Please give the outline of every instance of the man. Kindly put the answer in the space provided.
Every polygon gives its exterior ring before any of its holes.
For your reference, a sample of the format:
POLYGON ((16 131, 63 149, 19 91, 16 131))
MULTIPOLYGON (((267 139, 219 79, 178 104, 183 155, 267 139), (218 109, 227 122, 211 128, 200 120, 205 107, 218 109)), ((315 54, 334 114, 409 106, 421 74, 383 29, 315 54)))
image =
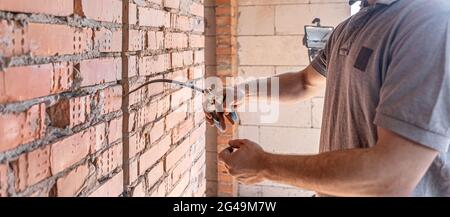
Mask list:
MULTIPOLYGON (((295 101, 308 99, 316 94, 326 84, 325 102, 320 147, 320 154, 307 156, 281 155, 265 152, 260 146, 249 140, 233 140, 229 142, 231 148, 220 152, 220 159, 224 162, 230 173, 241 182, 248 184, 256 183, 266 179, 315 191, 320 195, 343 196, 450 196, 450 154, 448 150, 450 142, 450 0, 367 0, 368 5, 357 14, 345 21, 337 27, 325 48, 312 64, 301 72, 279 75, 281 101, 295 101)), ((246 96, 251 97, 258 94, 247 91, 246 96)), ((221 121, 224 126, 224 119, 221 115, 221 121)))

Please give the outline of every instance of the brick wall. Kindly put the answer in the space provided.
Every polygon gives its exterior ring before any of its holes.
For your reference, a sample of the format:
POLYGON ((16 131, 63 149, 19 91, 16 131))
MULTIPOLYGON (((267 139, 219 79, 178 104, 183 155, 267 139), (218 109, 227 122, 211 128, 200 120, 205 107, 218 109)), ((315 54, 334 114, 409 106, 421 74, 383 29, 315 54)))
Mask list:
POLYGON ((180 80, 193 80, 202 86, 204 71, 204 39, 203 0, 44 0, 37 3, 33 0, 2 0, 0 6, 0 196, 203 196, 206 188, 205 169, 205 124, 201 108, 202 96, 189 90, 179 89, 166 84, 156 84, 145 88, 127 97, 128 91, 149 80, 157 78, 174 78, 180 80))
MULTIPOLYGON (((216 69, 217 65, 216 60, 216 23, 215 4, 215 0, 205 0, 205 47, 206 45, 205 54, 205 71, 207 77, 216 76, 216 69)), ((206 173, 207 185, 206 196, 217 196, 217 134, 218 136, 217 130, 213 127, 207 125, 206 136, 206 160, 207 164, 206 173)))
MULTIPOLYGON (((350 15, 350 8, 347 0, 239 0, 238 38, 239 76, 248 77, 266 77, 288 72, 295 72, 304 68, 309 64, 307 50, 302 44, 302 40, 304 33, 304 26, 310 24, 315 17, 319 17, 322 21, 322 25, 328 25, 335 26, 350 15)), ((323 105, 323 92, 320 96, 307 101, 290 105, 283 105, 279 107, 279 120, 269 124, 261 123, 260 116, 268 114, 263 112, 246 112, 240 114, 241 121, 238 131, 239 137, 253 140, 262 145, 265 150, 276 153, 295 154, 308 154, 317 153, 319 140, 323 105)), ((266 182, 261 184, 251 186, 239 185, 238 196, 308 196, 312 193, 287 186, 270 182, 266 182)))
MULTIPOLYGON (((224 85, 229 85, 226 78, 232 78, 237 76, 237 42, 236 38, 237 22, 237 4, 238 0, 208 0, 205 2, 206 38, 206 72, 207 76, 213 76, 221 79, 224 85)), ((237 187, 236 180, 226 173, 226 169, 224 164, 218 163, 218 153, 228 147, 228 141, 236 137, 238 127, 229 125, 226 132, 217 133, 217 130, 213 127, 207 128, 207 181, 207 196, 237 196, 237 187)))

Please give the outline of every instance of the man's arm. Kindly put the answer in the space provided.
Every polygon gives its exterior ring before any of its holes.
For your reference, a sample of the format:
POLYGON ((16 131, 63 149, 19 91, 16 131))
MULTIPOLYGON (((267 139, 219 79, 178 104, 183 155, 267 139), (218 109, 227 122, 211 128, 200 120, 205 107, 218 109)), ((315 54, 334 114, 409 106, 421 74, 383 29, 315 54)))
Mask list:
POLYGON ((329 195, 340 196, 409 196, 437 155, 437 151, 408 140, 392 132, 379 128, 379 141, 374 147, 367 149, 355 149, 330 152, 312 156, 291 156, 266 153, 256 145, 246 140, 238 140, 230 142, 231 146, 238 149, 232 153, 226 152, 221 153, 221 158, 230 169, 230 173, 246 182, 251 183, 267 179, 292 185, 329 195))
POLYGON ((269 99, 272 97, 271 93, 272 85, 271 81, 273 77, 274 78, 279 79, 279 98, 281 102, 293 102, 306 100, 315 96, 319 93, 321 89, 325 87, 326 78, 318 72, 311 66, 309 66, 302 71, 298 72, 287 73, 267 78, 260 79, 240 84, 236 87, 240 90, 245 90, 245 97, 252 99, 256 99, 261 96, 258 96, 259 88, 258 83, 259 84, 267 84, 267 96, 263 96, 269 99), (258 88, 248 88, 250 87, 258 87, 258 88))
MULTIPOLYGON (((326 79, 323 75, 318 72, 310 65, 302 71, 293 73, 287 73, 275 76, 274 77, 279 79, 279 95, 278 95, 280 102, 293 102, 306 100, 315 96, 316 96, 325 85, 326 79)), ((224 105, 226 111, 227 103, 234 107, 240 104, 246 99, 251 100, 257 100, 263 97, 269 100, 272 96, 271 92, 272 88, 271 77, 254 80, 237 85, 233 88, 227 89, 224 93, 225 98, 230 94, 229 91, 234 91, 235 93, 230 95, 235 96, 234 99, 226 99, 224 105), (267 91, 266 95, 262 96, 259 96, 259 84, 264 84, 267 91), (242 93, 244 94, 237 94, 242 93)), ((226 129, 225 117, 232 122, 229 113, 221 112, 217 112, 216 115, 223 129, 226 129)), ((214 124, 212 117, 208 112, 205 112, 205 117, 209 124, 213 126, 214 124)))

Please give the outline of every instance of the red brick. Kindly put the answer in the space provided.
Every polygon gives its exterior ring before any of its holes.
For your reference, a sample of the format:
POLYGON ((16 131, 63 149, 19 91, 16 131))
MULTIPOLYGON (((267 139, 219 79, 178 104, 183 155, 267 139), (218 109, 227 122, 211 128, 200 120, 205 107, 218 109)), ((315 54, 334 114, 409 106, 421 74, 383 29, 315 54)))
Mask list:
POLYGON ((128 76, 129 78, 133 77, 137 75, 137 57, 135 56, 130 56, 126 57, 128 58, 128 76))
POLYGON ((111 173, 114 170, 122 165, 122 144, 120 143, 118 144, 113 146, 106 150, 97 157, 96 161, 97 171, 101 178, 111 173))
POLYGON ((169 197, 178 197, 182 195, 184 191, 188 186, 190 178, 188 174, 185 174, 176 185, 172 188, 171 192, 166 196, 169 197))
POLYGON ((110 30, 105 28, 101 28, 101 29, 94 32, 94 48, 99 50, 101 52, 120 52, 122 49, 122 31, 120 30, 110 30))
POLYGON ((206 154, 204 151, 201 156, 196 160, 190 169, 192 174, 198 174, 205 173, 204 168, 205 170, 206 160, 206 154))
POLYGON ((144 182, 140 182, 133 190, 132 197, 144 197, 146 196, 144 182))
POLYGON ((51 174, 50 169, 50 149, 47 145, 46 147, 27 153, 21 155, 17 161, 13 163, 13 168, 16 179, 15 186, 18 191, 23 191, 26 187, 31 186, 41 181, 46 178, 50 177, 51 174))
MULTIPOLYGON (((179 81, 182 82, 187 82, 189 80, 188 77, 188 69, 180 69, 182 70, 177 70, 169 74, 166 74, 166 78, 179 81)), ((180 86, 176 85, 174 85, 168 84, 168 85, 170 88, 170 90, 176 89, 180 89, 180 86)))
POLYGON ((189 37, 189 47, 194 48, 201 48, 205 47, 205 37, 202 35, 197 35, 191 34, 189 37))
POLYGON ((31 51, 34 55, 39 56, 49 56, 69 54, 79 54, 84 52, 88 50, 92 43, 91 40, 93 34, 91 29, 70 27, 69 26, 52 24, 30 23, 28 25, 28 29, 26 36, 30 45, 31 51))
POLYGON ((158 116, 161 116, 167 113, 169 110, 171 106, 170 101, 170 96, 166 96, 158 100, 157 113, 158 116))
POLYGON ((165 39, 164 37, 164 33, 161 31, 156 31, 158 32, 153 31, 149 31, 148 33, 147 31, 147 40, 148 44, 146 49, 155 50, 160 50, 164 48, 165 39))
POLYGON ((6 197, 8 194, 7 190, 8 186, 8 182, 7 171, 8 169, 6 164, 0 164, 0 197, 6 197))
POLYGON ((179 9, 180 5, 180 0, 164 0, 164 7, 176 9, 179 9))
POLYGON ((137 179, 139 175, 138 172, 139 172, 138 169, 138 161, 136 160, 134 161, 129 163, 129 181, 130 183, 134 183, 137 179))
POLYGON ((206 125, 204 122, 203 124, 193 131, 190 135, 190 141, 192 144, 196 142, 201 138, 205 136, 206 130, 206 125))
POLYGON ((89 169, 87 163, 76 168, 63 177, 62 177, 57 180, 57 196, 62 197, 70 197, 77 196, 84 185, 84 184, 89 173, 89 169))
POLYGON ((147 56, 143 57, 140 59, 139 68, 139 74, 142 76, 146 76, 166 71, 170 68, 171 64, 170 60, 170 56, 167 54, 161 54, 163 55, 151 56, 147 56))
MULTIPOLYGON (((137 91, 129 95, 130 106, 131 105, 133 105, 138 104, 144 102, 148 102, 148 99, 160 94, 163 93, 164 89, 164 83, 154 83, 150 85, 148 85, 143 87, 137 91)), ((145 80, 141 80, 141 81, 133 83, 130 88, 130 89, 134 89, 143 84, 145 80)), ((161 75, 159 76, 153 77, 149 80, 161 79, 164 77, 161 75)))
MULTIPOLYGON (((197 34, 205 32, 205 27, 204 18, 190 18, 190 20, 191 26, 189 26, 192 31, 197 33, 197 34)), ((238 33, 234 33, 235 35, 238 33)))
POLYGON ((120 117, 109 122, 108 131, 108 140, 109 144, 110 144, 122 138, 122 125, 123 127, 122 121, 122 117, 120 117))
POLYGON ((176 14, 171 14, 171 19, 170 24, 171 28, 187 32, 192 30, 191 25, 191 21, 190 23, 189 17, 185 16, 180 16, 176 14))
POLYGON ((165 127, 165 123, 164 119, 162 119, 155 123, 154 124, 150 130, 150 143, 152 144, 156 141, 161 138, 165 131, 164 132, 165 127))
POLYGON ((199 157, 203 154, 205 153, 206 145, 206 138, 203 136, 200 137, 194 141, 193 140, 191 136, 190 140, 192 144, 193 144, 191 148, 191 156, 193 159, 197 159, 199 157))
POLYGON ((155 186, 155 190, 151 193, 150 197, 165 197, 167 192, 167 182, 168 181, 164 180, 157 186, 155 186))
POLYGON ((0 5, 0 10, 5 11, 21 12, 28 13, 39 13, 52 15, 59 16, 68 16, 73 14, 74 8, 74 4, 73 0, 43 0, 39 1, 39 4, 36 4, 36 0, 2 0, 2 2, 0 5))
POLYGON ((63 63, 59 63, 18 67, 8 68, 3 71, 0 71, 0 103, 13 102, 27 100, 65 91, 71 87, 73 83, 73 64, 65 62, 63 63), (19 83, 23 85, 15 85, 19 83))
POLYGON ((145 32, 138 30, 130 30, 129 33, 129 51, 138 51, 143 50, 145 41, 145 32))
POLYGON ((175 126, 177 125, 186 118, 187 107, 186 104, 183 104, 182 106, 171 113, 166 117, 166 128, 167 130, 171 129, 175 126))
POLYGON ((194 1, 191 5, 190 9, 190 13, 197 16, 204 17, 204 8, 202 4, 195 2, 194 1))
POLYGON ((0 53, 5 57, 18 56, 26 54, 30 52, 29 39, 27 38, 28 34, 27 35, 28 29, 17 22, 4 20, 0 20, 0 36, 2 43, 10 46, 0 46, 0 53))
POLYGON ((207 187, 206 189, 207 185, 206 183, 207 183, 206 179, 202 178, 204 179, 199 179, 198 187, 196 192, 194 191, 193 197, 205 197, 206 195, 207 187))
POLYGON ((162 5, 163 4, 163 0, 146 0, 149 1, 155 4, 162 5))
POLYGON ((82 86, 89 86, 99 84, 112 82, 121 79, 121 75, 122 67, 120 58, 103 58, 101 59, 94 59, 82 61, 78 66, 80 75, 82 80, 81 83, 82 86))
POLYGON ((196 125, 201 123, 205 122, 205 116, 203 110, 201 111, 196 111, 194 114, 194 122, 196 125))
POLYGON ((52 80, 51 93, 58 93, 66 91, 72 87, 74 80, 74 68, 73 63, 69 62, 62 62, 58 63, 53 63, 53 71, 52 80))
POLYGON ((102 123, 100 124, 99 124, 90 128, 90 146, 91 144, 90 151, 91 153, 95 153, 103 148, 106 144, 106 123, 102 123))
POLYGON ((102 110, 101 114, 106 114, 120 110, 122 105, 122 86, 120 85, 115 85, 117 86, 110 87, 105 89, 100 92, 100 98, 102 102, 102 110))
POLYGON ((138 16, 139 24, 140 26, 161 27, 168 26, 170 22, 170 18, 169 13, 164 11, 151 8, 138 7, 138 16))
POLYGON ((87 96, 77 97, 69 99, 64 99, 59 102, 48 109, 48 113, 51 121, 51 126, 60 128, 64 128, 69 127, 71 128, 84 123, 88 120, 90 115, 91 109, 90 105, 91 101, 91 98, 88 94, 87 96))
POLYGON ((185 66, 189 66, 192 65, 194 60, 193 61, 194 56, 193 58, 193 52, 191 51, 187 51, 183 52, 183 61, 185 66))
POLYGON ((166 33, 164 41, 165 41, 165 48, 170 49, 180 49, 187 48, 188 46, 188 36, 184 33, 175 33, 170 32, 166 33))
POLYGON ((183 52, 178 52, 172 53, 172 67, 175 68, 192 65, 193 61, 193 52, 191 51, 185 51, 183 52))
POLYGON ((171 185, 174 185, 182 176, 192 165, 191 159, 188 157, 184 157, 180 162, 172 171, 170 174, 168 183, 171 185))
POLYGON ((134 25, 137 24, 137 5, 132 3, 130 3, 129 6, 129 23, 134 25))
POLYGON ((123 191, 123 174, 124 173, 120 172, 110 179, 108 180, 104 183, 97 189, 91 194, 90 193, 89 197, 116 197, 120 195, 123 191))
POLYGON ((91 145, 91 133, 90 129, 83 131, 76 134, 63 139, 51 145, 51 168, 52 174, 56 174, 66 169, 71 166, 80 161, 88 155, 91 145))
POLYGON ((171 54, 171 62, 172 62, 171 64, 172 68, 179 68, 184 66, 183 57, 183 52, 175 52, 171 54))
POLYGON ((198 67, 191 68, 189 71, 189 79, 196 79, 203 78, 205 74, 205 70, 204 66, 196 66, 198 67))
POLYGON ((164 166, 162 162, 160 162, 149 171, 146 176, 147 176, 147 186, 149 186, 149 188, 153 187, 162 177, 164 173, 164 166))
POLYGON ((177 107, 184 102, 192 98, 192 94, 193 94, 191 89, 187 88, 183 88, 172 94, 171 103, 172 108, 176 108, 177 107))
POLYGON ((153 103, 148 104, 143 107, 140 109, 138 111, 136 115, 136 128, 140 128, 152 122, 156 119, 157 111, 157 102, 153 102, 153 103))
POLYGON ((28 143, 41 138, 45 135, 46 126, 45 123, 45 104, 38 104, 40 105, 35 105, 26 111, 18 113, 12 113, 0 114, 0 152, 12 149, 22 144, 28 143))
POLYGON ((190 143, 189 139, 185 139, 185 140, 168 154, 166 158, 165 164, 165 168, 168 170, 170 170, 184 155, 189 156, 190 148, 192 144, 190 143))
POLYGON ((194 63, 197 64, 203 63, 205 58, 204 55, 204 50, 199 50, 201 51, 195 51, 194 56, 194 63))
POLYGON ((236 188, 234 184, 230 183, 228 183, 218 182, 217 187, 217 196, 222 197, 232 197, 236 196, 236 188))
MULTIPOLYGON (((203 94, 196 94, 192 100, 191 99, 192 105, 192 113, 193 111, 195 116, 195 112, 203 112, 203 104, 204 98, 203 94)), ((197 120, 196 120, 197 123, 202 122, 197 120)), ((198 118, 197 116, 196 118, 198 118)))
POLYGON ((119 0, 94 0, 96 1, 88 0, 76 0, 76 5, 75 10, 78 15, 87 17, 89 19, 100 21, 118 23, 122 23, 122 2, 119 0))
POLYGON ((192 118, 188 118, 179 125, 178 127, 174 128, 172 135, 172 139, 173 143, 174 143, 178 142, 181 139, 188 135, 188 133, 192 130, 194 126, 193 125, 194 123, 192 118))
POLYGON ((158 143, 154 144, 151 148, 142 154, 139 159, 139 174, 144 174, 146 170, 153 166, 164 154, 168 151, 171 144, 171 138, 168 136, 164 137, 166 138, 161 139, 158 143))
POLYGON ((129 158, 133 158, 138 153, 142 151, 145 147, 145 140, 141 139, 141 138, 138 134, 134 134, 136 135, 131 136, 129 140, 129 158))

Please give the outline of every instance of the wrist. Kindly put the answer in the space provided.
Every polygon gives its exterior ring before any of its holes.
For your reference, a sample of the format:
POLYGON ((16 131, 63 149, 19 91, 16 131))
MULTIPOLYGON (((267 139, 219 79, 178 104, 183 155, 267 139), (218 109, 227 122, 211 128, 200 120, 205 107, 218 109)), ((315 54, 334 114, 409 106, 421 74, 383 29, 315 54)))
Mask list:
POLYGON ((269 152, 264 152, 262 156, 262 161, 261 159, 262 167, 260 172, 262 176, 263 177, 270 180, 273 175, 274 172, 273 167, 274 166, 273 162, 274 154, 268 153, 269 152))

